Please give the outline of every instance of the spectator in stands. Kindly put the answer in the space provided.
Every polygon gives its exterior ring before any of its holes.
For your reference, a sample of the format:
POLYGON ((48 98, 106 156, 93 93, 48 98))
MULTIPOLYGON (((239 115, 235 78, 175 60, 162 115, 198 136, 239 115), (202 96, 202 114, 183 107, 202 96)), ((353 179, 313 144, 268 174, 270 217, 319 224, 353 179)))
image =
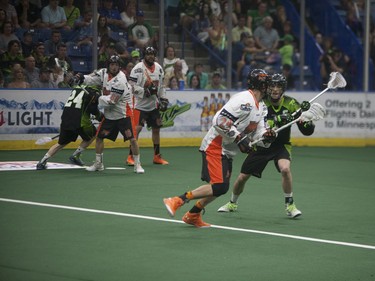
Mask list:
MULTIPOLYGON (((228 12, 229 7, 228 5, 228 1, 224 1, 223 3, 222 1, 222 11, 220 16, 219 16, 221 21, 223 21, 225 26, 228 26, 229 24, 229 20, 232 20, 232 26, 236 26, 238 23, 238 18, 235 12, 233 10, 231 17, 228 12)), ((233 0, 229 0, 231 1, 233 0)))
POLYGON ((175 48, 172 46, 170 45, 165 48, 165 53, 164 51, 165 56, 163 62, 163 68, 166 75, 168 72, 172 72, 175 70, 173 69, 175 64, 178 60, 181 61, 182 65, 182 71, 184 75, 186 75, 189 69, 188 70, 188 66, 185 60, 181 59, 180 58, 176 56, 175 48))
POLYGON ((107 42, 103 42, 102 46, 99 50, 98 55, 99 55, 98 62, 98 69, 102 68, 106 68, 107 66, 108 59, 113 55, 116 54, 115 43, 111 41, 108 40, 107 42))
POLYGON ((8 21, 4 23, 2 29, 0 33, 0 54, 6 51, 8 47, 8 45, 10 41, 19 40, 19 39, 14 33, 12 22, 8 21))
POLYGON ((169 80, 166 80, 167 84, 166 85, 166 89, 173 90, 179 90, 179 80, 174 76, 172 76, 167 79, 169 80))
POLYGON ((285 7, 282 5, 280 5, 276 7, 276 13, 272 14, 273 23, 273 27, 276 29, 280 36, 284 36, 284 24, 287 20, 287 16, 286 14, 285 7))
POLYGON ((59 1, 57 0, 49 0, 49 4, 43 7, 42 11, 41 12, 42 21, 47 29, 60 29, 69 30, 71 29, 69 25, 67 25, 67 20, 64 9, 60 6, 58 5, 59 1))
POLYGON ((208 0, 208 2, 210 6, 212 13, 212 15, 218 17, 216 18, 220 18, 221 14, 222 14, 220 2, 216 0, 208 0))
POLYGON ((35 58, 31 55, 30 55, 25 58, 25 67, 24 72, 26 79, 27 82, 30 83, 33 81, 38 79, 39 75, 39 68, 36 67, 36 62, 35 58))
POLYGON ((262 25, 263 19, 268 16, 270 16, 270 14, 268 11, 267 6, 267 2, 263 1, 259 1, 259 2, 258 6, 256 10, 248 10, 247 13, 247 27, 251 29, 253 31, 255 31, 256 28, 262 25))
POLYGON ((74 24, 74 28, 76 31, 77 29, 75 37, 74 35, 72 42, 73 40, 77 46, 86 46, 90 47, 90 51, 92 46, 93 33, 92 12, 88 10, 89 11, 84 11, 83 16, 76 20, 74 24))
POLYGON ((211 83, 206 86, 205 89, 208 90, 223 90, 227 88, 222 84, 222 77, 220 72, 214 72, 212 76, 211 83))
POLYGON ((292 36, 288 34, 282 38, 283 43, 284 43, 282 47, 279 48, 279 52, 281 56, 281 64, 284 65, 288 65, 293 66, 294 47, 293 46, 292 44, 294 40, 293 36, 292 36))
POLYGON ((136 22, 130 26, 129 26, 128 30, 128 34, 129 40, 128 42, 129 46, 133 46, 137 48, 142 49, 146 46, 150 45, 151 40, 152 42, 152 38, 154 35, 154 30, 152 26, 144 20, 144 13, 142 10, 138 10, 140 11, 137 11, 136 22))
POLYGON ((273 21, 271 17, 269 16, 265 16, 262 21, 262 25, 261 25, 256 28, 254 32, 254 36, 257 46, 261 48, 263 51, 267 51, 273 53, 273 52, 277 52, 278 48, 279 40, 279 35, 277 31, 273 28, 272 27, 273 21))
POLYGON ((136 2, 132 0, 128 1, 125 8, 120 14, 122 20, 124 24, 124 28, 126 29, 135 22, 136 18, 136 2))
POLYGON ((286 77, 287 83, 287 90, 295 90, 295 80, 292 74, 292 67, 289 65, 287 64, 282 66, 282 74, 286 77))
MULTIPOLYGON (((210 41, 210 43, 212 47, 212 49, 219 57, 224 58, 226 57, 227 44, 226 37, 226 28, 223 22, 220 21, 217 17, 213 16, 212 19, 212 26, 208 30, 210 41)), ((215 67, 220 67, 217 63, 216 59, 211 60, 213 68, 217 68, 215 67)))
POLYGON ((5 80, 11 75, 11 66, 16 63, 21 64, 19 65, 24 66, 25 59, 21 52, 21 45, 19 41, 17 40, 12 40, 8 43, 7 50, 7 51, 1 54, 0 57, 0 68, 3 72, 5 80))
POLYGON ((2 72, 0 69, 0 88, 4 88, 4 77, 2 72))
POLYGON ((347 82, 346 90, 350 90, 351 89, 350 80, 350 76, 348 70, 350 60, 348 56, 342 53, 342 51, 336 48, 333 48, 332 50, 327 53, 324 54, 320 61, 321 66, 320 71, 323 81, 323 85, 327 85, 328 82, 330 78, 330 73, 333 72, 339 72, 343 75, 347 82))
POLYGON ((105 16, 99 16, 98 21, 98 44, 102 44, 102 39, 105 38, 105 40, 108 40, 110 36, 111 30, 112 29, 108 26, 107 19, 105 16))
MULTIPOLYGON (((133 61, 130 61, 126 62, 122 71, 124 72, 128 80, 129 80, 130 75, 131 71, 134 67, 136 63, 133 62, 133 61)), ((137 64, 139 62, 138 60, 137 64)))
POLYGON ((56 88, 58 87, 51 82, 50 79, 51 70, 47 68, 41 68, 40 70, 39 77, 36 81, 35 79, 31 84, 31 88, 47 89, 56 88))
POLYGON ((7 88, 29 88, 31 87, 29 83, 27 82, 25 77, 23 68, 21 67, 12 70, 12 78, 11 82, 7 85, 7 88))
POLYGON ((120 13, 115 6, 114 8, 113 5, 113 0, 103 0, 103 6, 99 11, 100 16, 105 16, 107 19, 107 23, 111 29, 112 31, 116 31, 117 32, 121 30, 125 30, 126 28, 124 23, 121 18, 120 13))
POLYGON ((131 53, 131 60, 133 63, 135 65, 141 61, 140 55, 140 51, 138 49, 134 49, 131 53))
POLYGON ((12 4, 8 3, 11 1, 7 0, 1 0, 0 3, 0 9, 2 9, 6 11, 7 22, 8 21, 10 21, 14 27, 16 29, 20 28, 20 25, 19 25, 17 12, 15 8, 12 4))
POLYGON ((192 26, 191 31, 194 36, 198 37, 198 38, 202 43, 206 43, 209 37, 208 30, 209 27, 211 26, 210 19, 212 12, 210 7, 208 3, 204 2, 201 6, 199 16, 195 18, 196 19, 192 22, 192 26))
POLYGON ((246 26, 246 19, 245 15, 241 15, 239 16, 238 25, 233 28, 232 31, 232 42, 235 43, 241 40, 241 34, 243 33, 247 34, 251 36, 252 34, 252 30, 246 26))
POLYGON ((188 74, 187 78, 189 82, 191 79, 192 75, 196 75, 199 77, 200 83, 200 88, 204 90, 208 83, 208 75, 205 71, 204 73, 204 68, 202 64, 200 63, 196 63, 194 66, 194 67, 193 71, 189 71, 188 74))
POLYGON ((21 42, 21 46, 22 52, 25 57, 29 56, 35 47, 35 45, 33 41, 33 34, 31 31, 27 31, 23 33, 23 37, 21 42))
POLYGON ((51 36, 52 37, 44 42, 45 50, 45 55, 50 56, 57 53, 57 46, 62 43, 61 31, 60 33, 60 31, 56 29, 57 30, 52 30, 51 36))
POLYGON ((80 18, 81 14, 80 10, 78 7, 74 6, 74 0, 66 0, 66 4, 63 7, 65 14, 67 22, 67 25, 71 28, 69 29, 73 29, 74 27, 75 22, 80 18))
POLYGON ((66 88, 71 88, 71 84, 70 83, 73 76, 73 73, 69 73, 69 72, 65 74, 64 75, 63 81, 59 82, 58 84, 58 88, 63 88, 68 89, 66 88))
POLYGON ((323 51, 324 49, 323 40, 323 36, 320 32, 316 32, 314 37, 316 42, 321 48, 323 51))
POLYGON ((201 89, 200 84, 200 80, 198 75, 194 74, 192 75, 191 76, 189 82, 189 88, 195 90, 199 90, 201 89))
MULTIPOLYGON (((62 71, 62 73, 73 72, 73 68, 71 59, 67 56, 67 48, 66 44, 62 43, 61 43, 57 46, 57 50, 56 54, 51 56, 48 61, 47 66, 49 69, 53 71, 56 67, 62 71)), ((60 79, 62 80, 58 82, 60 82, 64 79, 60 79)))
POLYGON ((2 34, 2 32, 4 23, 8 21, 7 20, 6 11, 5 10, 0 8, 0 30, 2 34))
POLYGON ((40 43, 37 43, 32 54, 35 59, 35 61, 36 67, 40 69, 47 66, 48 58, 48 57, 45 53, 45 47, 43 42, 38 42, 40 43))
POLYGON ((358 18, 356 13, 354 9, 351 9, 347 11, 346 16, 346 22, 345 20, 346 25, 350 27, 350 28, 357 37, 362 38, 364 30, 363 29, 363 24, 359 18, 358 18))
POLYGON ((39 28, 43 27, 41 20, 41 15, 40 10, 37 5, 36 5, 32 3, 28 0, 21 0, 17 6, 16 5, 16 9, 18 17, 18 21, 20 25, 23 29, 39 28))
POLYGON ((171 77, 176 77, 178 81, 184 81, 184 85, 188 86, 187 85, 187 78, 183 71, 183 61, 179 59, 177 60, 176 60, 173 66, 173 71, 171 71, 171 70, 165 73, 164 83, 165 87, 167 87, 169 83, 171 77))
POLYGON ((180 0, 177 7, 179 14, 179 25, 183 28, 190 30, 193 22, 195 19, 196 15, 199 15, 200 11, 198 3, 194 0, 180 0))

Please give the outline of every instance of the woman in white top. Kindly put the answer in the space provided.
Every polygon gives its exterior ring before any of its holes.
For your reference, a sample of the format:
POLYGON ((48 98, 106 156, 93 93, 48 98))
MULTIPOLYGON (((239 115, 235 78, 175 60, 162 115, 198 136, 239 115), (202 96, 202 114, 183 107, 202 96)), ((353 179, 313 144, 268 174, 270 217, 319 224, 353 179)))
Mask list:
POLYGON ((179 59, 182 63, 182 71, 184 75, 186 75, 188 71, 188 66, 185 60, 181 59, 177 57, 176 56, 175 50, 173 46, 167 46, 165 50, 165 55, 163 63, 163 68, 166 75, 169 72, 173 72, 174 70, 174 65, 179 59))

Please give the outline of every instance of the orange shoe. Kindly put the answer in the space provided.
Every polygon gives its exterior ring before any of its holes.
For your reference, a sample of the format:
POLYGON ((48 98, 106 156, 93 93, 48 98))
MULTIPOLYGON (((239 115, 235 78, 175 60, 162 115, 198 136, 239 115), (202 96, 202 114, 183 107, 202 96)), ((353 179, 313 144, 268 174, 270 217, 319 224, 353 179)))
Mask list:
POLYGON ((128 155, 126 162, 127 165, 130 166, 134 166, 134 159, 132 155, 128 155))
POLYGON ((168 165, 169 163, 168 161, 164 160, 161 156, 161 154, 156 154, 158 155, 154 155, 153 162, 155 164, 168 165))
POLYGON ((170 216, 174 217, 176 211, 183 205, 184 205, 184 201, 181 198, 177 197, 172 197, 168 198, 164 198, 163 201, 167 209, 170 216))
POLYGON ((189 224, 193 225, 198 228, 207 228, 211 226, 211 224, 205 223, 202 219, 201 213, 192 213, 188 212, 183 216, 182 220, 187 224, 189 224))

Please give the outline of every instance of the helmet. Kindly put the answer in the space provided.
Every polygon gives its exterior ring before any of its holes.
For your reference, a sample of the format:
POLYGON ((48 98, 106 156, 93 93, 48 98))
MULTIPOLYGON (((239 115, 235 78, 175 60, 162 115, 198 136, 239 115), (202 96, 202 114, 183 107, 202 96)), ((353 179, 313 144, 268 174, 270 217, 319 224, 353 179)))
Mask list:
POLYGON ((155 57, 157 53, 155 49, 156 48, 154 48, 151 46, 146 46, 144 49, 144 53, 143 51, 144 56, 151 54, 155 55, 155 57))
POLYGON ((261 69, 253 69, 248 75, 247 80, 248 84, 248 88, 252 90, 258 90, 262 92, 262 93, 266 93, 268 85, 269 80, 270 80, 269 76, 267 72, 261 69))
POLYGON ((119 64, 119 67, 121 63, 121 59, 119 55, 116 54, 111 56, 110 57, 107 61, 107 67, 108 65, 108 68, 111 63, 115 63, 119 64))
POLYGON ((280 74, 273 74, 269 82, 267 93, 269 97, 272 101, 276 102, 281 98, 285 91, 287 86, 287 81, 284 75, 280 74), (281 91, 274 92, 274 89, 270 89, 274 87, 282 88, 281 89, 281 91))

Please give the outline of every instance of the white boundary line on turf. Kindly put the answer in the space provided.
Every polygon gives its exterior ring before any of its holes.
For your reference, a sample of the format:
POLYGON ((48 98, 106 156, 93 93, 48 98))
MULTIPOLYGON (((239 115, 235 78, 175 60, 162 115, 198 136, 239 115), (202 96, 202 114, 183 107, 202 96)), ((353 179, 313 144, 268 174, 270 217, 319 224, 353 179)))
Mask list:
MULTIPOLYGON (((178 223, 183 223, 182 221, 148 216, 138 215, 126 213, 108 211, 93 209, 84 208, 62 205, 44 203, 28 201, 19 200, 4 198, 0 198, 0 201, 20 204, 29 205, 62 209, 93 213, 110 215, 127 217, 144 219, 149 220, 169 222, 178 223)), ((351 247, 362 248, 373 250, 375 250, 375 246, 362 244, 353 243, 322 239, 293 235, 271 232, 240 228, 223 226, 217 225, 211 225, 211 228, 215 228, 220 229, 259 234, 280 237, 321 243, 338 245, 351 247)))

